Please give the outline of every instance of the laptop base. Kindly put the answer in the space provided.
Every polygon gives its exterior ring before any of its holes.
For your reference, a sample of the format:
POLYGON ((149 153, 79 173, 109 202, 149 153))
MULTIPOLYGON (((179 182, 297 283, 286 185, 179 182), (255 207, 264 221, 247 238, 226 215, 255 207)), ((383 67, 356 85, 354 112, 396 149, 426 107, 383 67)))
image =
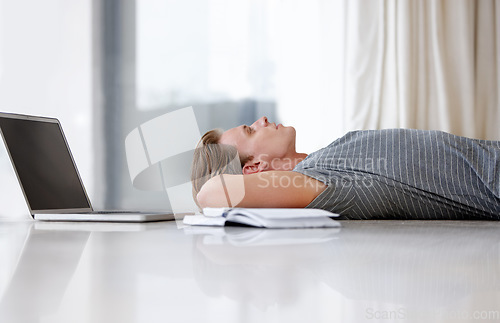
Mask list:
POLYGON ((33 216, 35 220, 46 221, 57 221, 80 222, 132 222, 130 223, 145 222, 164 221, 175 220, 175 216, 182 216, 186 214, 180 214, 166 213, 146 213, 142 214, 132 213, 111 213, 107 214, 99 213, 98 214, 94 213, 84 214, 80 213, 68 214, 52 214, 34 214, 33 216))

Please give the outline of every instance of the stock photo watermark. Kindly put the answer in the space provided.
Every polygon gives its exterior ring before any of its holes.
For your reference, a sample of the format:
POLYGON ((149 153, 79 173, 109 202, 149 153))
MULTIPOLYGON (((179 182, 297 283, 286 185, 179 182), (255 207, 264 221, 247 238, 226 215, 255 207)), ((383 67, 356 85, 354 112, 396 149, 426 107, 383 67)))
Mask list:
MULTIPOLYGON (((243 165, 235 146, 216 144, 205 144, 198 146, 201 135, 193 108, 189 107, 169 112, 141 124, 131 131, 125 139, 126 156, 131 180, 134 187, 140 190, 165 191, 173 213, 183 213, 197 210, 195 190, 199 191, 204 184, 213 177, 224 174, 243 175, 243 165), (193 171, 190 166, 197 164, 198 170, 193 171)), ((371 188, 374 184, 374 179, 371 174, 387 168, 387 160, 383 158, 360 157, 349 158, 331 158, 314 166, 324 170, 324 174, 306 177, 297 175, 277 176, 276 174, 260 176, 260 181, 257 186, 262 189, 285 188, 313 188, 317 190, 325 185, 333 185, 337 187, 371 188), (342 170, 332 175, 332 170, 342 170)), ((220 176, 220 183, 225 194, 228 206, 237 206, 245 198, 245 176, 232 177, 230 186, 226 185, 226 181, 220 176)), ((251 157, 262 162, 266 166, 258 171, 262 173, 275 169, 292 171, 297 164, 302 161, 288 158, 273 158, 267 154, 251 157)))
POLYGON ((453 321, 464 321, 468 322, 473 321, 493 321, 497 322, 500 318, 500 310, 490 310, 486 309, 476 310, 438 310, 424 311, 410 310, 404 307, 399 307, 391 309, 380 309, 369 307, 364 309, 364 318, 368 320, 396 321, 407 320, 423 320, 433 318, 438 318, 453 321))

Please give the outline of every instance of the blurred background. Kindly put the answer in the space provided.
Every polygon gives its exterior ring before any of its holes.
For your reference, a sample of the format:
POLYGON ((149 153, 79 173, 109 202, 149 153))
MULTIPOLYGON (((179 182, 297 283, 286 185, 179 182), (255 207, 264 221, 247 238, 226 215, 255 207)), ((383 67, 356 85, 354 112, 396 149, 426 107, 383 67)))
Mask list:
MULTIPOLYGON (((397 127, 444 130, 455 134, 484 139, 500 139, 499 77, 500 73, 500 3, 495 0, 417 0, 411 1, 351 0, 250 0, 0 0, 0 111, 56 117, 60 119, 87 190, 96 208, 157 210, 170 207, 165 192, 140 191, 132 187, 125 158, 124 141, 127 134, 143 123, 163 114, 188 106, 193 106, 201 133, 216 127, 227 129, 244 123, 249 124, 264 114, 272 121, 294 126, 297 130, 297 151, 308 153, 323 147, 350 130, 392 128, 397 127)), ((0 148, 0 217, 29 218, 29 213, 3 143, 0 148)))

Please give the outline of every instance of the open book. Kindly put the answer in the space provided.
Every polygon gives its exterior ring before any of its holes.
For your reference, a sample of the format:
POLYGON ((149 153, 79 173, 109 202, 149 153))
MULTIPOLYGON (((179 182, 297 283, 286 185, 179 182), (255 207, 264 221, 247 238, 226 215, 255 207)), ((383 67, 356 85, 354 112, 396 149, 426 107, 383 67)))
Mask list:
POLYGON ((299 228, 330 227, 340 227, 340 223, 331 218, 339 215, 320 209, 279 208, 203 208, 203 215, 184 216, 183 223, 187 225, 210 226, 239 225, 268 228, 299 228))

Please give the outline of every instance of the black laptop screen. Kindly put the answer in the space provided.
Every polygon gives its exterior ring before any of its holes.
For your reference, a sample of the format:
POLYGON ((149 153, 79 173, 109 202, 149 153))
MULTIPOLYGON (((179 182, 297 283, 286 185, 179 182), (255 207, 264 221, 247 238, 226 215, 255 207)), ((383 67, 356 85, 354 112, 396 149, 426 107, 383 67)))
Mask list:
POLYGON ((91 208, 88 201, 62 132, 58 123, 42 121, 18 119, 0 116, 0 126, 13 163, 31 210, 50 210, 84 208, 91 208))

